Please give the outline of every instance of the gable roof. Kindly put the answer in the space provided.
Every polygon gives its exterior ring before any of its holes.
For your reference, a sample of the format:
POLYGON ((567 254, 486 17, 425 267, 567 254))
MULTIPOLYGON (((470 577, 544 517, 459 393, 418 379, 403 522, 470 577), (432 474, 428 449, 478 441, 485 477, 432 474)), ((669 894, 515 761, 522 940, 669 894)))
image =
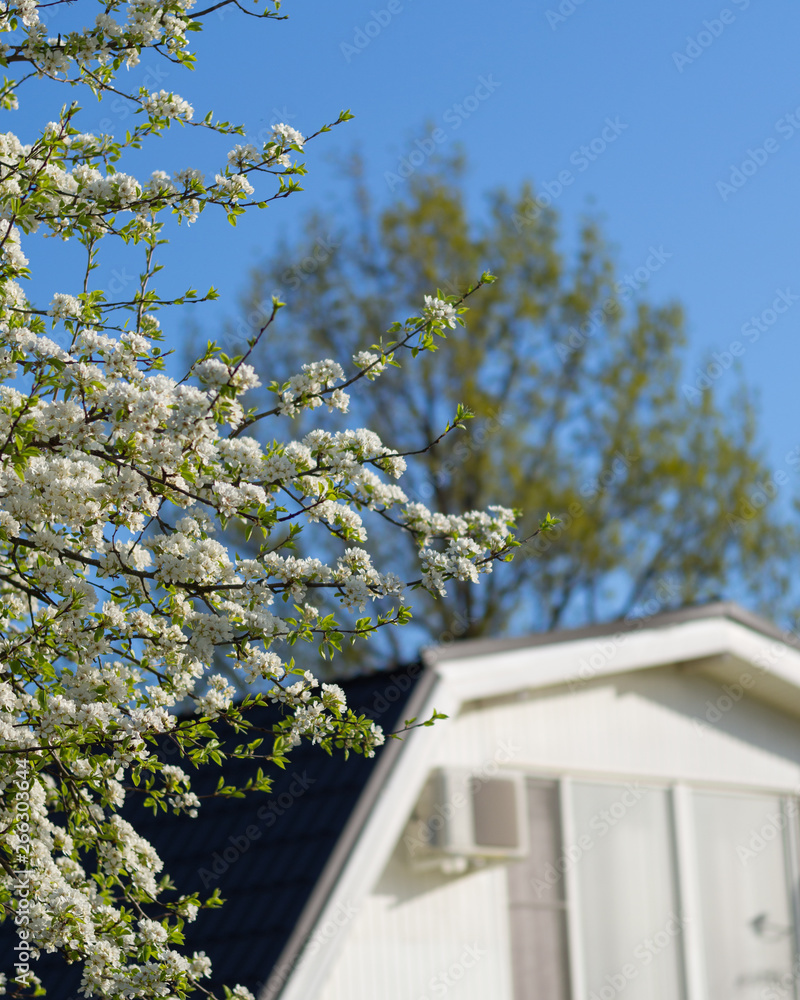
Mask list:
MULTIPOLYGON (((703 673, 720 681, 735 681, 746 670, 759 677, 757 688, 747 693, 779 707, 781 711, 800 717, 800 640, 732 603, 715 604, 595 627, 542 634, 522 639, 469 641, 426 650, 423 658, 434 677, 417 714, 426 718, 434 706, 453 719, 467 707, 566 684, 579 677, 578 665, 589 663, 592 679, 611 678, 625 673, 679 665, 683 671, 703 673)), ((342 944, 336 935, 320 935, 319 928, 329 927, 344 909, 355 913, 385 867, 423 785, 443 726, 411 733, 400 747, 400 754, 375 800, 331 893, 320 913, 310 942, 314 960, 300 963, 280 995, 280 1000, 305 1000, 318 995, 342 944)), ((258 1000, 273 1000, 275 993, 263 992, 258 1000)))

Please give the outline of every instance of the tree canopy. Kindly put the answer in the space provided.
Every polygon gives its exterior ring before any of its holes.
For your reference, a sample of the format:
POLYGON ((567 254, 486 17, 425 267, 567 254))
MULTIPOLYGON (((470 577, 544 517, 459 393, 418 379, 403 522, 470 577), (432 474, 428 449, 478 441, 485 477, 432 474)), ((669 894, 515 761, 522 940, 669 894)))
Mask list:
MULTIPOLYGON (((373 204, 360 159, 348 164, 352 218, 316 212, 253 271, 239 316, 228 321, 228 337, 237 338, 262 312, 271 290, 279 290, 291 306, 280 361, 290 367, 318 353, 347 354, 434 283, 454 294, 478 268, 490 267, 500 278, 474 305, 466 328, 446 344, 447 358, 425 357, 412 368, 391 371, 357 403, 356 419, 366 421, 402 452, 423 449, 458 402, 475 414, 462 431, 423 455, 408 476, 407 493, 445 513, 497 501, 523 509, 522 535, 529 533, 540 511, 549 511, 562 522, 551 532, 531 539, 511 565, 498 569, 478 591, 459 583, 443 598, 417 603, 417 642, 556 628, 653 613, 724 597, 736 597, 774 616, 789 612, 789 570, 798 548, 791 514, 769 506, 777 492, 758 440, 754 404, 742 380, 733 371, 717 386, 685 371, 684 316, 679 304, 651 302, 647 286, 651 276, 669 263, 669 247, 650 246, 630 273, 623 273, 597 219, 588 216, 576 232, 566 232, 548 200, 529 185, 515 192, 494 191, 480 210, 468 208, 464 161, 454 156, 429 160, 380 209, 373 204)), ((372 539, 401 565, 414 554, 405 539, 387 534, 372 539)), ((388 654, 377 647, 376 663, 388 654)))

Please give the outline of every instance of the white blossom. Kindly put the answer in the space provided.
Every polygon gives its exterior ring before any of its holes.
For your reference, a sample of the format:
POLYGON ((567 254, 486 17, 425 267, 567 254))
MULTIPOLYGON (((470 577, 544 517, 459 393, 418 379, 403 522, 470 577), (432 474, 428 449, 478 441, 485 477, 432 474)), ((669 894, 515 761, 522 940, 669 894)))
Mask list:
POLYGON ((143 106, 148 113, 155 117, 174 119, 192 120, 194 113, 192 106, 178 95, 166 91, 163 89, 158 92, 154 92, 143 100, 143 106))
POLYGON ((75 318, 81 316, 81 303, 77 298, 71 295, 60 293, 56 293, 53 298, 47 313, 55 319, 75 318))
POLYGON ((424 296, 424 315, 430 320, 452 328, 456 326, 456 313, 455 309, 452 305, 441 299, 428 295, 424 296))
POLYGON ((277 141, 302 147, 305 141, 303 135, 297 130, 286 124, 281 123, 273 126, 272 131, 274 136, 277 141))

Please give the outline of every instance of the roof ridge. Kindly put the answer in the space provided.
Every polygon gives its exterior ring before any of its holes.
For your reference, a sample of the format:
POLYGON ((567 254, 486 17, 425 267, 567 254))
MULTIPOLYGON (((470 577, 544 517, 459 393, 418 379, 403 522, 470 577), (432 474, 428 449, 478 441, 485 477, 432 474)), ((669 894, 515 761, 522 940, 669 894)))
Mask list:
POLYGON ((426 646, 422 652, 423 661, 429 665, 444 661, 591 638, 623 632, 630 632, 645 628, 660 628, 708 618, 725 617, 757 632, 800 649, 800 635, 782 629, 774 623, 732 601, 717 601, 704 604, 687 606, 676 610, 635 617, 629 617, 599 624, 530 634, 526 636, 496 639, 480 638, 463 640, 443 645, 426 646))

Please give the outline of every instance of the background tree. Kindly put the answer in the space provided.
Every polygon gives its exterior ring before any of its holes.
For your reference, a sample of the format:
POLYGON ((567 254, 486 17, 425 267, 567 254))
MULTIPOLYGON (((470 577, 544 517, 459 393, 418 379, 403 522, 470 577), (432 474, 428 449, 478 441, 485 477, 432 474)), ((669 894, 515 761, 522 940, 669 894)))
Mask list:
MULTIPOLYGON (((464 287, 478 268, 489 267, 501 278, 474 306, 466 329, 447 348, 447 358, 425 358, 415 368, 391 371, 359 405, 357 413, 402 452, 422 449, 459 401, 476 415, 460 436, 451 436, 418 462, 405 489, 412 498, 446 512, 501 501, 524 510, 523 535, 532 529, 538 513, 549 510, 563 521, 550 535, 533 539, 510 566, 499 567, 478 591, 459 584, 445 598, 417 603, 417 642, 548 629, 652 612, 733 596, 775 617, 788 612, 788 572, 797 550, 795 531, 786 514, 760 511, 759 485, 771 477, 758 442, 752 400, 734 371, 717 384, 684 371, 683 313, 679 305, 647 301, 648 276, 670 263, 668 249, 651 246, 631 274, 622 275, 597 221, 589 217, 575 234, 560 231, 558 215, 528 185, 515 193, 491 193, 483 211, 469 215, 464 187, 464 163, 457 156, 436 160, 407 179, 392 202, 376 212, 358 159, 350 163, 352 216, 347 224, 325 213, 308 214, 304 228, 253 271, 239 318, 229 320, 227 335, 236 340, 257 318, 274 290, 292 306, 279 360, 290 367, 314 355, 340 356, 373 339, 387 319, 436 282, 451 294, 464 287)), ((387 536, 373 539, 403 565, 412 552, 405 539, 387 536)), ((376 647, 375 663, 388 653, 376 647)))

